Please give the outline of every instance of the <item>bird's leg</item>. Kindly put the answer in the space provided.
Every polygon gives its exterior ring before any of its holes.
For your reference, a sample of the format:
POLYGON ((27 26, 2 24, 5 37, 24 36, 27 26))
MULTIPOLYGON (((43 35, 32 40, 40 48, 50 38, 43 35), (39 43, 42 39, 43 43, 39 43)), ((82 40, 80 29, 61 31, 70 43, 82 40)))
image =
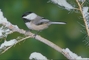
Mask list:
POLYGON ((28 32, 33 31, 31 30, 28 29, 28 30, 25 31, 28 32))
POLYGON ((34 34, 34 39, 38 33, 42 31, 38 31, 34 34))

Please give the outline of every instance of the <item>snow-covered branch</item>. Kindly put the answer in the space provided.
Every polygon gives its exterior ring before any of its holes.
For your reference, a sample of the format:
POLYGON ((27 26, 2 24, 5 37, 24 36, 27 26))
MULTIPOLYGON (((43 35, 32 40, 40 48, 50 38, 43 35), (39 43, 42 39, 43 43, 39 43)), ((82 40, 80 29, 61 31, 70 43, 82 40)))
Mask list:
MULTIPOLYGON (((80 56, 79 56, 76 54, 72 52, 67 48, 66 49, 62 49, 63 53, 62 54, 68 58, 70 60, 89 60, 89 58, 83 58, 80 56)), ((41 54, 42 53, 34 52, 32 53, 31 54, 29 58, 31 60, 33 59, 38 60, 51 60, 49 59, 41 54)))
POLYGON ((85 25, 88 36, 89 36, 89 25, 88 27, 89 23, 89 11, 88 13, 89 8, 86 6, 87 7, 83 6, 83 4, 86 0, 82 0, 81 2, 82 2, 81 4, 80 1, 79 0, 76 0, 77 4, 78 4, 79 8, 78 8, 82 15, 85 25))
POLYGON ((62 52, 67 53, 64 55, 68 56, 66 57, 70 59, 68 60, 88 60, 89 58, 83 58, 80 56, 79 56, 76 54, 72 52, 67 48, 62 50, 64 51, 62 52))
POLYGON ((75 9, 77 8, 74 7, 65 0, 51 0, 52 2, 61 6, 68 10, 75 9))

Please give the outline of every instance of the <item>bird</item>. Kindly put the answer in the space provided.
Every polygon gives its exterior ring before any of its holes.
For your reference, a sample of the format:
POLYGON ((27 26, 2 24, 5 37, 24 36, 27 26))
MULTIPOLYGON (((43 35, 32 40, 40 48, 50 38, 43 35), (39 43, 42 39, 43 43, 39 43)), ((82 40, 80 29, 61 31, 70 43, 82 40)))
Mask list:
POLYGON ((33 12, 27 12, 22 15, 22 19, 23 19, 25 23, 28 28, 28 29, 37 31, 41 31, 49 27, 49 25, 56 24, 67 24, 64 22, 53 22, 48 19, 45 18, 40 16, 33 12))

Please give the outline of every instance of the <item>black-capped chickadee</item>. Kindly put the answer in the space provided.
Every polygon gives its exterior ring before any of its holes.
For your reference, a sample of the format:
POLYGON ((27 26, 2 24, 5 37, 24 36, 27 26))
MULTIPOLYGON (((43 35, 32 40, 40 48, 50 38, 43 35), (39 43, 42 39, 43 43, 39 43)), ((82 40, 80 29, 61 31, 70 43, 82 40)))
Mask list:
POLYGON ((48 28, 49 25, 54 24, 66 24, 63 22, 52 22, 47 19, 44 18, 39 16, 36 14, 32 12, 27 12, 23 14, 22 17, 27 27, 32 30, 40 31, 45 29, 48 28))

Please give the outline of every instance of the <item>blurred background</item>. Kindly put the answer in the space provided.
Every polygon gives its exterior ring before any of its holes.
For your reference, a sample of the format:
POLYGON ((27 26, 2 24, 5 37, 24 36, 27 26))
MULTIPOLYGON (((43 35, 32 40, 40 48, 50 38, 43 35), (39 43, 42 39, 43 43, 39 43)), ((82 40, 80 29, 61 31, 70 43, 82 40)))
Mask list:
MULTIPOLYGON (((85 57, 89 57, 89 50, 88 46, 89 47, 87 43, 89 39, 88 39, 85 27, 84 26, 84 22, 83 22, 81 14, 77 11, 76 10, 74 11, 75 10, 68 11, 64 9, 65 8, 59 6, 55 4, 54 4, 48 0, 0 0, 0 9, 3 11, 4 15, 12 24, 20 26, 18 27, 25 30, 29 30, 28 29, 24 23, 22 19, 22 14, 26 12, 30 11, 34 12, 40 16, 44 17, 52 21, 61 21, 66 22, 66 25, 52 25, 47 29, 46 29, 39 33, 39 35, 40 35, 45 38, 49 40, 62 48, 68 48, 73 52, 79 55, 80 56, 85 57)), ((26 40, 21 42, 18 44, 17 44, 7 51, 1 55, 0 56, 0 60, 18 60, 20 59, 25 60, 29 60, 29 57, 32 52, 39 52, 45 56, 49 59, 67 59, 59 52, 58 52, 45 44, 36 40, 37 39, 34 39, 30 38, 26 40)), ((10 34, 7 38, 7 40, 13 39, 21 35, 18 33, 12 33, 14 34, 10 34)), ((78 6, 76 4, 74 1, 74 3, 71 0, 67 0, 73 3, 71 4, 74 4, 75 4, 74 6, 78 6)))

